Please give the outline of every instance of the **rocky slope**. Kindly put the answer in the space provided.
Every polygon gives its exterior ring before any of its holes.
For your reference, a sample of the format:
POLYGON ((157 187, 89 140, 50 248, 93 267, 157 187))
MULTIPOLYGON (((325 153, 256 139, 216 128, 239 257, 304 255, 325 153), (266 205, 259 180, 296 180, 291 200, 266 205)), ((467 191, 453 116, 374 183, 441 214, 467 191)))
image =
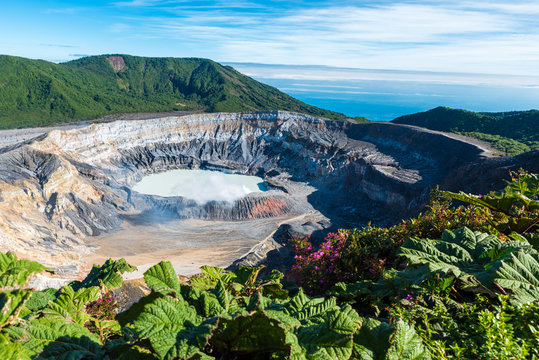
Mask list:
MULTIPOLYGON (((81 257, 94 250, 85 243, 85 237, 105 234, 118 230, 126 218, 136 219, 150 227, 165 219, 198 219, 246 221, 277 216, 292 218, 302 214, 315 214, 312 220, 291 224, 274 233, 276 240, 293 232, 306 233, 327 228, 356 226, 371 220, 375 223, 390 223, 417 212, 428 198, 429 191, 436 183, 452 190, 485 191, 501 186, 497 179, 509 169, 523 167, 538 172, 539 153, 513 158, 489 158, 480 147, 438 133, 409 126, 385 123, 356 124, 318 119, 297 113, 266 111, 267 112, 202 114, 137 121, 118 121, 65 130, 54 130, 35 139, 0 149, 0 246, 72 274, 77 272, 81 257), (232 204, 215 202, 200 206, 185 198, 165 198, 139 194, 130 189, 143 175, 178 168, 211 168, 263 176, 271 191, 250 195, 232 204)), ((279 247, 266 244, 267 249, 279 247)))

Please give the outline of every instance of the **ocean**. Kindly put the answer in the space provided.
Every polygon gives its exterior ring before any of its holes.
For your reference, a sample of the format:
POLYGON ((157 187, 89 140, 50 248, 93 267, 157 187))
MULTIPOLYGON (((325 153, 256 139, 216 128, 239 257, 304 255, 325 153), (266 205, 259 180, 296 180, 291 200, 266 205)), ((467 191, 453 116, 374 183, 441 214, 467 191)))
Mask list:
POLYGON ((389 121, 399 116, 428 110, 439 106, 443 106, 481 112, 494 112, 539 109, 539 76, 522 76, 483 74, 449 73, 410 71, 356 69, 319 66, 301 66, 271 65, 244 63, 228 63, 237 70, 259 81, 275 87, 288 94, 311 105, 343 113, 349 116, 362 116, 375 121, 389 121))

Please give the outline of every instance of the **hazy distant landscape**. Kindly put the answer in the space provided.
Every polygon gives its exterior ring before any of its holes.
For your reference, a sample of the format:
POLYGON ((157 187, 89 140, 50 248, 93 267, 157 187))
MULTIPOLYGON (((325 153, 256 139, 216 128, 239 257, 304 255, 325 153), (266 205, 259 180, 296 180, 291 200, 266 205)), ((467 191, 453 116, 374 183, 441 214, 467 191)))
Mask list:
POLYGON ((342 68, 318 66, 269 65, 244 63, 228 63, 239 71, 260 81, 275 87, 300 100, 313 105, 352 116, 362 116, 374 121, 389 121, 399 116, 428 110, 440 106, 463 109, 476 112, 496 112, 539 109, 539 76, 534 76, 436 72, 406 71, 342 68))

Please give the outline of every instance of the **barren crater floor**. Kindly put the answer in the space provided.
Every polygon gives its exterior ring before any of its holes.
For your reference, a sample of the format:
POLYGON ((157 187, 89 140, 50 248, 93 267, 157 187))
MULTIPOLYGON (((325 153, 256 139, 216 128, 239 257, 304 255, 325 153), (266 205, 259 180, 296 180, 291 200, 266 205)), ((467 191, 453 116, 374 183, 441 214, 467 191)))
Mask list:
POLYGON ((193 273, 203 264, 226 266, 238 260, 251 266, 263 262, 284 268, 290 259, 289 238, 294 235, 311 234, 321 236, 329 229, 356 227, 371 221, 375 224, 390 224, 417 213, 427 201, 430 189, 438 183, 444 189, 483 192, 503 186, 499 179, 507 178, 508 170, 522 168, 538 172, 539 158, 537 152, 510 158, 493 158, 477 145, 439 133, 410 126, 385 123, 360 124, 325 120, 291 112, 267 111, 235 114, 200 114, 144 120, 125 120, 50 131, 31 139, 22 134, 6 133, 10 138, 0 142, 0 246, 21 256, 39 261, 53 267, 61 278, 73 278, 84 272, 93 262, 102 263, 107 257, 124 257, 142 269, 162 259, 172 260, 181 274, 193 273), (267 187, 263 192, 248 192, 228 201, 198 201, 182 196, 161 196, 137 192, 135 185, 146 176, 177 170, 194 170, 218 171, 259 177, 267 187))

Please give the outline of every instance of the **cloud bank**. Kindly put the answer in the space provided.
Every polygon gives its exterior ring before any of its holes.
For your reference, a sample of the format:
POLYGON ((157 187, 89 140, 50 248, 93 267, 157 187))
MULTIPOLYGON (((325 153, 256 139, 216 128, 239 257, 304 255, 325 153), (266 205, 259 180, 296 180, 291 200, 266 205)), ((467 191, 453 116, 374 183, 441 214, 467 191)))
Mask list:
POLYGON ((264 5, 256 2, 248 3, 153 1, 135 1, 116 5, 132 8, 138 6, 158 10, 154 17, 139 17, 145 28, 139 35, 166 38, 185 43, 213 44, 207 51, 201 50, 202 55, 225 61, 242 62, 247 61, 280 64, 318 64, 341 67, 516 74, 532 74, 539 61, 539 26, 536 20, 539 13, 539 5, 526 1, 479 1, 475 2, 425 1, 368 1, 359 6, 355 1, 299 3, 293 1, 287 8, 280 2, 270 2, 264 5))

